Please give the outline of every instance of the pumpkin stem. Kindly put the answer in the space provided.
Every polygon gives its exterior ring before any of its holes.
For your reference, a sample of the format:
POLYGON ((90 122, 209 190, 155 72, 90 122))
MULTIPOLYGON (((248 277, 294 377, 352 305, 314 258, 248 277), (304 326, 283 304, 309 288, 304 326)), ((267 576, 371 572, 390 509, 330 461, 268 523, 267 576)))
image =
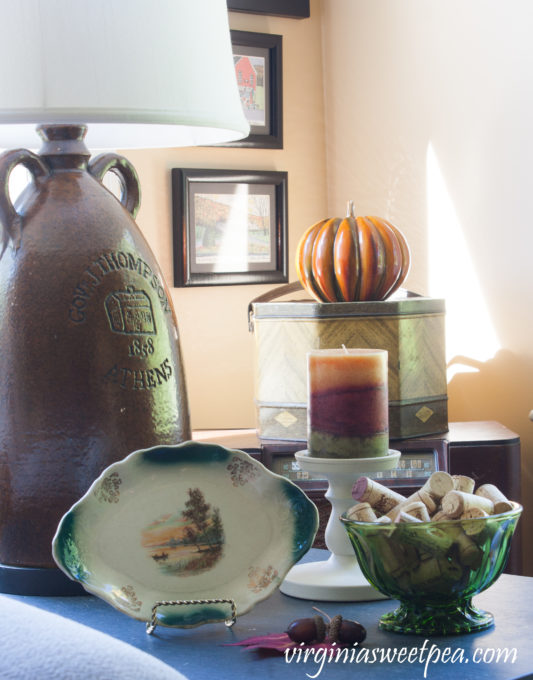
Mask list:
POLYGON ((351 217, 355 219, 356 217, 355 213, 354 202, 353 200, 349 200, 347 204, 347 213, 346 217, 349 218, 351 217))

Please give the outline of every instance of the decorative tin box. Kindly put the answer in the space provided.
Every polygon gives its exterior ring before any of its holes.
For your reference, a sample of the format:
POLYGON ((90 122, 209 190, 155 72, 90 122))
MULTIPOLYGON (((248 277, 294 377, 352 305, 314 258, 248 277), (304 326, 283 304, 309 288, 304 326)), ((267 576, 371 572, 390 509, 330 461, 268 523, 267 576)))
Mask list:
POLYGON ((389 428, 391 440, 446 432, 448 428, 447 415, 447 392, 444 333, 444 300, 412 296, 377 302, 321 303, 312 301, 260 302, 260 297, 249 305, 250 324, 255 336, 255 398, 258 415, 258 432, 260 439, 307 441, 307 396, 306 353, 312 349, 338 348, 342 346, 384 349, 388 351, 389 373, 389 428))

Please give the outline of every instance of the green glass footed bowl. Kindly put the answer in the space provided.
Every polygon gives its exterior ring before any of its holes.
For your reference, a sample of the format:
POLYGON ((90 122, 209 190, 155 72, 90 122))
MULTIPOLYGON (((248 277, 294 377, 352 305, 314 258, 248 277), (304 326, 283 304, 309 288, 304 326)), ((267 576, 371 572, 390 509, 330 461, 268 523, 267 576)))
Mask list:
POLYGON ((397 609, 382 616, 379 623, 381 629, 394 632, 427 635, 446 635, 473 632, 490 627, 494 621, 493 615, 472 606, 472 597, 489 587, 499 577, 507 562, 512 537, 523 507, 513 502, 513 510, 498 515, 466 520, 448 520, 436 522, 380 524, 350 520, 344 515, 340 518, 345 527, 364 576, 380 592, 401 602, 397 609))

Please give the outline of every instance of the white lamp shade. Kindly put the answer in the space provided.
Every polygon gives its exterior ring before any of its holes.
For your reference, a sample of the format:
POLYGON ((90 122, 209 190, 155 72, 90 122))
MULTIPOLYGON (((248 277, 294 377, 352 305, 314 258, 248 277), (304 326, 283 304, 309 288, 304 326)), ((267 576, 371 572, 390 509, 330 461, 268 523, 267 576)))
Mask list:
POLYGON ((0 0, 0 147, 36 146, 35 125, 42 123, 84 123, 89 125, 88 143, 95 148, 142 148, 188 146, 228 141, 244 137, 250 132, 240 100, 236 81, 228 22, 226 0, 0 0))

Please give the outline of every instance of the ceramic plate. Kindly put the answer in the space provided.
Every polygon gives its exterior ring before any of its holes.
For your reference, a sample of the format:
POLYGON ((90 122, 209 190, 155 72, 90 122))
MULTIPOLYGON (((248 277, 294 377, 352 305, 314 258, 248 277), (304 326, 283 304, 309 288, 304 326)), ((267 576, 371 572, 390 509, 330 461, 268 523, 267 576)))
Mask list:
MULTIPOLYGON (((86 590, 102 598, 121 611, 139 620, 150 621, 153 603, 164 600, 234 599, 238 616, 244 614, 278 587, 291 566, 299 560, 311 546, 318 526, 318 514, 315 506, 295 484, 271 472, 244 452, 212 444, 188 442, 175 446, 160 446, 135 452, 107 468, 86 493, 61 520, 53 544, 53 556, 60 568, 71 578, 80 582, 86 590)), ((230 618, 230 605, 172 605, 158 608, 158 625, 189 627, 230 618)))

